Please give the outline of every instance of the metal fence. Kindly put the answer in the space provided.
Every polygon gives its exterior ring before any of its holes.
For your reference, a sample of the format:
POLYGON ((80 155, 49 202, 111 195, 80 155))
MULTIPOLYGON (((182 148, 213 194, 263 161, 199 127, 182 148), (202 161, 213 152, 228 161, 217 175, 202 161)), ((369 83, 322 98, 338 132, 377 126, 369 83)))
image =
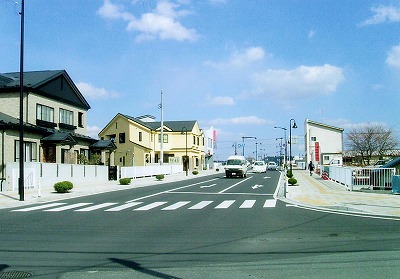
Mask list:
POLYGON ((381 189, 387 190, 392 188, 392 178, 396 173, 396 168, 357 168, 349 167, 329 166, 329 175, 328 173, 330 179, 343 185, 349 190, 351 191, 355 189, 368 188, 372 190, 376 190, 381 189))

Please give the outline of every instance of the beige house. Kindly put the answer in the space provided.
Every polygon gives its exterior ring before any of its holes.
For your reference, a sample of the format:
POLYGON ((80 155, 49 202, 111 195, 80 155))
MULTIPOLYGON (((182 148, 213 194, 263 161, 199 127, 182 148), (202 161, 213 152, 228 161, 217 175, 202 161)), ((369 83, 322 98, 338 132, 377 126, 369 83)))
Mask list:
MULTIPOLYGON (((64 69, 56 71, 44 71, 24 72, 23 104, 24 126, 24 157, 26 162, 71 163, 71 164, 86 163, 91 157, 91 146, 99 141, 87 136, 87 112, 90 106, 64 69)), ((20 126, 19 128, 20 88, 19 72, 0 74, 0 152, 1 156, 0 161, 2 176, 4 178, 4 167, 7 162, 18 162, 20 153, 19 144, 20 126)), ((100 148, 96 148, 96 152, 109 148, 113 149, 112 144, 104 145, 100 148)))
MULTIPOLYGON (((119 113, 111 120, 99 134, 99 138, 103 140, 113 140, 117 148, 111 158, 111 163, 120 166, 143 166, 149 164, 156 164, 160 162, 161 146, 161 122, 154 121, 154 117, 148 115, 140 117, 133 117, 119 113)), ((163 163, 182 164, 184 170, 202 169, 204 162, 204 136, 196 121, 164 121, 163 140, 162 145, 163 163)))

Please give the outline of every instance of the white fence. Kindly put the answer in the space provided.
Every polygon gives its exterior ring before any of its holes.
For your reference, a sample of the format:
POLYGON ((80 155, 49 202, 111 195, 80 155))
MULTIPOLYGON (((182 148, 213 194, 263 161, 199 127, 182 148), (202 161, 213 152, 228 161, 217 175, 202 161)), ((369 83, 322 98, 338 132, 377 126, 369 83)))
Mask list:
POLYGON ((372 190, 381 189, 392 189, 392 178, 396 173, 396 168, 357 168, 347 167, 329 166, 329 178, 334 181, 339 183, 345 186, 348 190, 359 189, 367 187, 372 190))
MULTIPOLYGON (((67 180, 75 184, 91 183, 90 184, 108 182, 108 166, 92 165, 60 164, 52 163, 44 163, 32 162, 24 164, 24 185, 26 189, 53 188, 54 183, 67 180)), ((5 186, 3 182, 3 190, 10 191, 18 191, 19 167, 19 163, 6 163, 6 177, 5 186)))
POLYGON ((174 174, 183 173, 183 166, 181 165, 169 164, 158 165, 160 164, 155 164, 153 165, 142 166, 130 167, 121 167, 121 171, 120 176, 122 178, 128 177, 133 178, 141 177, 152 176, 159 174, 163 174, 167 175, 174 174))

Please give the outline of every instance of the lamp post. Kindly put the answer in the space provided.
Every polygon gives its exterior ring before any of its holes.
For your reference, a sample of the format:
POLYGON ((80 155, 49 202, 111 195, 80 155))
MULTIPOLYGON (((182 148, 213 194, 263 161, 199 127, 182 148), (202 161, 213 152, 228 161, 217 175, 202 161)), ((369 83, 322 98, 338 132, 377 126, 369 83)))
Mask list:
POLYGON ((242 136, 242 155, 245 156, 245 152, 244 141, 246 139, 251 139, 249 138, 257 139, 256 137, 244 136, 242 136))
POLYGON ((188 176, 188 166, 187 164, 189 160, 188 161, 187 146, 187 132, 188 132, 186 127, 182 127, 182 131, 181 134, 185 134, 185 143, 186 141, 185 150, 185 157, 184 164, 186 172, 186 176, 188 176))
POLYGON ((21 34, 20 57, 20 106, 19 117, 20 125, 19 130, 20 128, 19 143, 19 185, 18 189, 19 191, 20 201, 24 201, 24 160, 25 162, 24 154, 25 150, 24 149, 24 135, 23 112, 23 87, 24 79, 23 81, 24 50, 24 0, 22 0, 21 5, 21 10, 20 14, 21 18, 21 34))
POLYGON ((276 138, 276 140, 280 140, 279 157, 279 167, 281 167, 282 163, 282 159, 281 161, 282 155, 282 143, 283 139, 282 137, 280 138, 276 138))
POLYGON ((290 170, 292 173, 292 154, 291 150, 292 144, 292 137, 291 132, 292 128, 297 128, 297 126, 295 121, 292 117, 292 119, 290 119, 290 126, 289 124, 290 129, 289 132, 290 130, 289 139, 289 150, 290 170), (293 127, 292 124, 292 120, 293 122, 293 127))
POLYGON ((263 143, 260 143, 256 142, 255 145, 256 143, 255 157, 256 161, 258 161, 258 147, 257 149, 259 143, 260 145, 263 143))
POLYGON ((284 130, 284 137, 285 141, 284 150, 284 165, 286 168, 286 162, 287 152, 286 143, 287 145, 286 135, 286 131, 287 129, 283 127, 276 126, 273 128, 280 129, 284 130))

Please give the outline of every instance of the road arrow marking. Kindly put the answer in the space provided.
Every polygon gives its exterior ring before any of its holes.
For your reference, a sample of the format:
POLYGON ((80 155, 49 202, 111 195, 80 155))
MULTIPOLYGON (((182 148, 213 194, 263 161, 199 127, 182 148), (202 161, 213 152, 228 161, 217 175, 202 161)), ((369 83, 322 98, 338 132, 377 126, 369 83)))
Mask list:
POLYGON ((200 186, 200 188, 209 188, 217 185, 215 184, 210 184, 212 185, 208 185, 200 186))
POLYGON ((252 185, 252 189, 255 189, 263 187, 263 185, 259 185, 257 184, 253 186, 252 185))

